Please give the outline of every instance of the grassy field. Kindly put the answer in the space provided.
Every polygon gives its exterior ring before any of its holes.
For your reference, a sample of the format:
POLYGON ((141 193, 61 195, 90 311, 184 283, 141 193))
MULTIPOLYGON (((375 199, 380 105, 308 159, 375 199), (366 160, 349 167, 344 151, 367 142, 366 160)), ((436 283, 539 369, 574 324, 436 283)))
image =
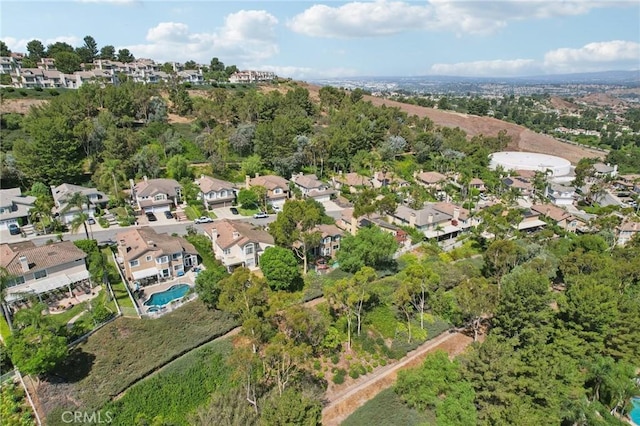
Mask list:
POLYGON ((408 407, 395 392, 392 387, 380 392, 378 395, 359 408, 344 421, 340 426, 368 426, 372 425, 401 426, 428 425, 436 424, 435 414, 428 412, 423 413, 408 407))
POLYGON ((11 332, 8 324, 5 319, 3 315, 0 315, 0 335, 1 335, 3 339, 5 339, 11 335, 11 332))
MULTIPOLYGON (((117 302, 121 307, 128 308, 134 308, 133 302, 129 296, 124 284, 118 274, 116 280, 116 273, 112 278, 111 273, 109 277, 112 289, 117 302)), ((112 255, 112 251, 110 247, 106 247, 102 249, 103 255, 107 261, 111 268, 115 269, 117 273, 117 266, 114 261, 112 255)))
POLYGON ((66 362, 55 371, 55 383, 48 383, 54 389, 42 390, 45 394, 40 397, 48 407, 64 407, 69 405, 68 396, 79 402, 85 409, 97 409, 131 385, 166 363, 202 344, 233 329, 237 324, 228 316, 218 311, 209 311, 198 299, 158 319, 135 319, 122 317, 104 327, 75 348, 66 362))

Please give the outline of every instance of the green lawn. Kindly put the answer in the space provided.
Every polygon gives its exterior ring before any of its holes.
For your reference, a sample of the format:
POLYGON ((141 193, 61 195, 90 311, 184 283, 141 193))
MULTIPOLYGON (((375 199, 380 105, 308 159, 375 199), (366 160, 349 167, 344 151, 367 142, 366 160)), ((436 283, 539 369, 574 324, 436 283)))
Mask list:
POLYGON ((194 220, 199 217, 203 216, 202 209, 195 206, 188 205, 184 210, 186 215, 189 220, 194 220))
MULTIPOLYGON (((130 308, 134 308, 133 302, 129 296, 124 284, 118 274, 116 280, 116 274, 110 274, 109 278, 111 282, 111 286, 115 297, 117 302, 121 307, 130 308)), ((110 266, 114 268, 118 268, 113 259, 112 254, 111 248, 106 247, 102 249, 103 256, 105 256, 110 266)))
POLYGON ((3 339, 5 339, 11 335, 11 332, 7 322, 6 321, 3 315, 0 315, 0 335, 1 335, 3 339))
POLYGON ((345 421, 341 423, 341 426, 367 426, 374 425, 397 426, 432 425, 436 423, 435 415, 431 412, 420 412, 407 406, 395 392, 392 387, 382 391, 364 405, 351 414, 345 421))
POLYGON ((97 409, 141 378, 180 355, 229 331, 237 325, 234 320, 222 312, 209 310, 197 299, 172 312, 157 319, 139 319, 121 317, 104 327, 75 347, 70 356, 55 372, 56 377, 63 379, 63 383, 58 384, 60 391, 39 396, 46 399, 47 406, 69 407, 68 397, 76 399, 87 409, 97 409))
POLYGON ((247 216, 252 216, 260 211, 261 210, 257 208, 251 209, 247 209, 239 207, 238 206, 238 210, 240 214, 240 215, 247 216))

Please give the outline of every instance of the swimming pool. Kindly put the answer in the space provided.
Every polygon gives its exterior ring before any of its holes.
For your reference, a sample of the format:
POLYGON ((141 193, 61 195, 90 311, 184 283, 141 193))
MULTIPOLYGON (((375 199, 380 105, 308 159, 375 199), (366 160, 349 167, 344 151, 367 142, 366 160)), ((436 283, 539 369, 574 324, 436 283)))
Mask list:
POLYGON ((182 297, 189 291, 190 287, 188 284, 183 283, 174 285, 168 289, 161 292, 154 293, 150 296, 148 300, 144 302, 144 306, 163 306, 169 303, 174 300, 178 299, 182 297))
POLYGON ((630 413, 630 416, 632 420, 635 424, 640 425, 640 397, 634 397, 636 398, 632 398, 632 405, 633 407, 630 413))

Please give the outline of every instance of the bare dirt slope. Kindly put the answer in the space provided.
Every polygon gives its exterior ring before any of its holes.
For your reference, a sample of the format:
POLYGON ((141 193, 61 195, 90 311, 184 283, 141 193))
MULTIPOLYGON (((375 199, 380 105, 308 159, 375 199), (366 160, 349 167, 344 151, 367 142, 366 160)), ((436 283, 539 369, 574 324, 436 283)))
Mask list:
POLYGON ((39 106, 49 101, 41 99, 3 99, 0 103, 0 114, 14 113, 23 114, 27 114, 32 106, 39 106))
POLYGON ((326 426, 337 426, 358 408, 374 397, 381 391, 393 385, 396 380, 398 372, 402 369, 418 366, 428 354, 436 350, 445 350, 451 358, 461 353, 472 342, 472 338, 461 333, 449 333, 445 333, 426 343, 410 353, 400 361, 380 368, 372 373, 362 377, 346 387, 326 395, 328 402, 322 413, 322 424, 326 426))

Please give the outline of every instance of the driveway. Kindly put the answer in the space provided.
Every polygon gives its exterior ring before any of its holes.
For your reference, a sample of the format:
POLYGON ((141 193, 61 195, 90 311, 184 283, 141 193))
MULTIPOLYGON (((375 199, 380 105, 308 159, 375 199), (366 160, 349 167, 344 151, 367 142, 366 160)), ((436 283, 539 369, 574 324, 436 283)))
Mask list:
POLYGON ((216 216, 217 218, 222 219, 240 219, 245 218, 248 216, 243 216, 239 214, 237 215, 232 214, 228 205, 227 207, 223 207, 215 208, 211 210, 216 216))

